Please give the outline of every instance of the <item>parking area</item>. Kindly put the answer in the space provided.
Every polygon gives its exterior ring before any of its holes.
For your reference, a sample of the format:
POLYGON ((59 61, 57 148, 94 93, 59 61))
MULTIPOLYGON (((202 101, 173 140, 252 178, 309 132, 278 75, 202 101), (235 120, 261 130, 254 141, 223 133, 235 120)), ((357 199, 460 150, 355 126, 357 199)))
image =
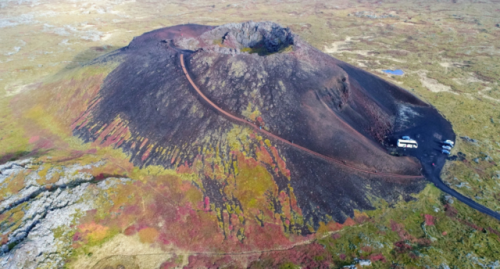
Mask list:
POLYGON ((453 149, 450 155, 443 154, 443 142, 446 140, 456 141, 456 136, 450 123, 443 118, 439 119, 431 117, 426 117, 424 110, 421 110, 419 116, 413 119, 412 125, 413 127, 394 133, 384 141, 389 151, 401 156, 411 156, 417 158, 420 162, 422 166, 422 172, 424 176, 438 188, 442 191, 454 197, 458 200, 479 211, 497 219, 500 220, 500 214, 484 206, 461 194, 444 183, 440 176, 442 168, 448 159, 453 159, 453 149), (403 148, 397 147, 397 141, 404 136, 408 136, 419 144, 417 148, 403 148))

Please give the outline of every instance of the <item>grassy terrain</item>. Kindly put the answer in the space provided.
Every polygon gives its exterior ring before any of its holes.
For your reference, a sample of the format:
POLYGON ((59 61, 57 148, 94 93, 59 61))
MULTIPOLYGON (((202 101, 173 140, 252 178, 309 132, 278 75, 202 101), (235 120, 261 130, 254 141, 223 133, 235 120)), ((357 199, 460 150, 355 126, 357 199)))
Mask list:
MULTIPOLYGON (((400 85, 433 105, 451 122, 458 137, 467 136, 476 142, 458 139, 452 154, 463 153, 466 160, 449 162, 441 176, 453 188, 491 209, 500 211, 500 111, 497 107, 500 103, 500 52, 499 3, 412 1, 324 1, 320 2, 304 1, 191 1, 187 2, 141 1, 134 2, 98 1, 74 2, 70 1, 20 2, 9 1, 0 3, 0 158, 2 162, 29 156, 60 164, 76 162, 89 163, 105 158, 109 163, 91 174, 119 174, 139 181, 138 186, 124 186, 123 194, 132 195, 135 187, 146 194, 152 189, 145 182, 157 179, 160 185, 167 180, 186 193, 172 191, 171 195, 193 203, 201 199, 196 191, 182 183, 185 178, 169 178, 177 172, 157 167, 139 169, 131 165, 123 153, 114 149, 85 144, 70 134, 65 126, 65 109, 80 110, 79 103, 64 108, 44 105, 59 102, 66 104, 72 100, 57 100, 57 92, 76 85, 98 85, 103 78, 98 75, 112 71, 113 66, 104 66, 100 69, 79 68, 82 64, 110 51, 127 45, 133 37, 158 28, 185 23, 217 25, 232 22, 271 20, 286 26, 317 48, 335 57, 367 70, 400 85), (387 76, 381 69, 403 69, 404 76, 387 76), (33 104, 21 104, 16 100, 22 95, 32 96, 33 104), (93 152, 80 155, 74 152, 93 152), (77 156, 68 161, 66 156, 77 156)), ((282 257, 262 254, 260 263, 252 263, 253 267, 269 267, 265 260, 279 260, 279 266, 304 265, 326 261, 335 268, 354 263, 354 258, 372 259, 374 268, 387 268, 391 264, 396 268, 442 267, 473 268, 494 263, 500 255, 500 223, 456 201, 449 205, 439 190, 430 185, 411 202, 402 202, 391 209, 381 201, 377 210, 362 213, 352 224, 330 234, 334 229, 326 224, 318 231, 315 243, 324 246, 324 251, 302 260, 292 259, 292 252, 282 257)), ((114 208, 110 201, 126 205, 131 201, 119 200, 120 195, 110 193, 102 196, 117 195, 111 200, 102 199, 103 209, 81 221, 83 225, 70 231, 72 235, 84 231, 88 245, 78 242, 73 253, 73 261, 87 257, 93 248, 113 243, 113 237, 121 230, 83 222, 106 219, 104 208, 114 208)), ((138 244, 149 244, 156 232, 144 229, 137 232, 138 244)), ((174 261, 175 265, 190 264, 186 255, 174 261)), ((216 215, 206 214, 200 222, 216 219, 216 215)), ((219 260, 224 263, 242 266, 241 261, 219 260)), ((177 258, 183 254, 174 249, 177 258)))

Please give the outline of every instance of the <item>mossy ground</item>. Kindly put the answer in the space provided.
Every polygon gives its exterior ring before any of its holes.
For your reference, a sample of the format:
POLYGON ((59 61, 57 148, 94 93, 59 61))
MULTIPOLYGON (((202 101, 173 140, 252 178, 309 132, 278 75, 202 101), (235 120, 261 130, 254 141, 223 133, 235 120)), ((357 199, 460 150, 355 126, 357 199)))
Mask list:
MULTIPOLYGON (((116 149, 83 142, 72 136, 70 126, 78 112, 83 112, 104 78, 115 67, 104 64, 77 69, 81 64, 113 49, 127 45, 133 37, 157 28, 184 23, 194 23, 216 25, 230 22, 271 20, 288 27, 318 49, 331 52, 332 56, 361 67, 399 84, 433 105, 451 122, 458 136, 467 136, 479 142, 473 143, 458 139, 452 154, 459 152, 466 154, 466 160, 450 162, 443 171, 443 179, 460 192, 495 210, 500 210, 500 183, 498 163, 500 159, 500 109, 498 48, 500 37, 497 3, 418 3, 413 1, 372 3, 328 2, 252 2, 245 3, 192 1, 183 3, 149 2, 126 3, 102 2, 95 5, 58 1, 56 5, 44 3, 33 7, 8 1, 0 11, 0 16, 18 25, 2 28, 0 64, 0 158, 2 162, 29 156, 37 157, 45 163, 39 175, 45 177, 51 167, 78 162, 84 164, 106 159, 107 164, 92 171, 93 176, 120 175, 137 181, 97 197, 102 206, 97 212, 82 213, 82 218, 75 221, 75 226, 67 231, 56 231, 58 236, 69 238, 80 232, 81 237, 75 241, 73 261, 81 255, 89 255, 88 249, 109 242, 115 234, 125 233, 137 217, 153 219, 149 210, 140 210, 143 205, 155 205, 157 197, 148 195, 158 190, 173 196, 179 203, 174 208, 188 203, 198 210, 194 215, 188 208, 179 216, 194 218, 208 226, 191 228, 202 234, 210 234, 219 229, 231 234, 229 225, 221 225, 220 217, 234 216, 234 224, 246 220, 237 205, 228 203, 223 210, 207 212, 202 193, 188 182, 197 182, 196 173, 182 173, 157 167, 136 168, 130 163, 127 155, 116 149), (396 16, 376 19, 356 16, 356 11, 368 11, 376 15, 391 14, 396 16), (404 76, 386 76, 381 69, 403 69, 404 76), (81 88, 76 96, 59 94, 70 88, 81 88), (422 78, 434 79, 436 87, 426 87, 422 78), (449 86, 449 92, 432 92, 441 85, 449 86), (93 34, 100 36, 93 41, 88 36, 93 34), (130 206, 128 215, 120 211, 130 206)), ((335 267, 353 263, 354 258, 372 259, 374 268, 386 268, 391 264, 405 268, 438 267, 444 264, 458 268, 472 268, 493 262, 500 256, 499 222, 479 213, 456 201, 451 205, 443 205, 441 192, 430 185, 412 201, 402 202, 391 208, 381 200, 376 210, 363 213, 346 228, 326 223, 318 232, 316 244, 324 246, 325 252, 314 252, 310 258, 294 259, 291 251, 284 256, 262 255, 260 264, 252 263, 256 267, 266 267, 266 259, 279 260, 279 267, 288 268, 313 262, 328 261, 335 267)), ((158 228, 150 223, 150 227, 133 226, 127 232, 137 232, 142 243, 149 244, 162 239, 158 228)), ((185 233, 176 235, 180 241, 169 246, 180 246, 185 239, 199 240, 191 244, 203 250, 203 245, 223 238, 194 237, 185 233)), ((232 195, 241 196, 244 205, 264 203, 253 198, 254 194, 231 189, 232 195)), ((1 190, 3 196, 22 187, 16 179, 9 180, 10 184, 1 190)), ((22 217, 22 209, 0 217, 3 224, 22 217)), ((244 175, 249 163, 234 163, 238 175, 244 175)), ((242 239, 238 226, 231 227, 236 242, 242 239)), ((273 191, 274 186, 263 184, 263 188, 253 192, 273 191)), ((289 221, 301 222, 300 216, 290 217, 289 221)), ((283 216, 266 216, 281 221, 283 216)), ((174 230, 182 230, 182 221, 174 230)), ((261 160, 266 161, 266 155, 262 151, 261 160)), ((282 234, 284 229, 282 224, 277 231, 282 234)), ((249 110, 249 119, 256 114, 249 110)), ((226 258, 222 263, 232 263, 226 258)))

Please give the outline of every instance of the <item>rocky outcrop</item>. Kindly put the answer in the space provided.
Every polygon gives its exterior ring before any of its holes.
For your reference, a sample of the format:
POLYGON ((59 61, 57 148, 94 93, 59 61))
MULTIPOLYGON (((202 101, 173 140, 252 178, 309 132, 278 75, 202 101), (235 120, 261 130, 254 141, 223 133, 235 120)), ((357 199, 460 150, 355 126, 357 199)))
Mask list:
POLYGON ((74 223, 75 217, 95 208, 94 200, 91 196, 112 186, 130 181, 126 178, 107 178, 97 182, 92 175, 81 170, 90 169, 101 165, 105 162, 99 162, 87 165, 55 166, 50 168, 46 174, 42 177, 39 172, 43 170, 44 164, 36 162, 32 159, 23 160, 10 162, 0 166, 0 179, 2 183, 3 194, 0 204, 0 229, 2 236, 0 267, 5 268, 57 268, 62 266, 65 257, 69 255, 71 240, 67 235, 71 230, 70 225, 74 223), (23 187, 17 193, 10 193, 5 191, 16 181, 22 180, 23 187), (59 179, 53 183, 48 183, 56 171, 59 175, 59 179))

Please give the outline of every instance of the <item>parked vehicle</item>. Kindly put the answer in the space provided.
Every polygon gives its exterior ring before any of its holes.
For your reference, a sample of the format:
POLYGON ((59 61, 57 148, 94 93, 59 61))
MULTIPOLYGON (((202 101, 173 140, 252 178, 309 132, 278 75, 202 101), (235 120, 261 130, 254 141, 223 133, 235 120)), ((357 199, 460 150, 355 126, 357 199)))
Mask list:
POLYGON ((403 148, 418 148, 418 144, 415 140, 409 139, 404 139, 405 138, 410 138, 408 137, 403 137, 403 139, 402 139, 398 139, 398 141, 397 146, 403 148))
POLYGON ((450 154, 450 151, 445 149, 444 150, 443 148, 442 153, 448 155, 450 154))
POLYGON ((446 140, 442 143, 449 146, 453 148, 454 146, 454 142, 450 140, 446 140))
POLYGON ((453 148, 447 145, 443 145, 442 148, 443 149, 444 149, 449 151, 453 148))

